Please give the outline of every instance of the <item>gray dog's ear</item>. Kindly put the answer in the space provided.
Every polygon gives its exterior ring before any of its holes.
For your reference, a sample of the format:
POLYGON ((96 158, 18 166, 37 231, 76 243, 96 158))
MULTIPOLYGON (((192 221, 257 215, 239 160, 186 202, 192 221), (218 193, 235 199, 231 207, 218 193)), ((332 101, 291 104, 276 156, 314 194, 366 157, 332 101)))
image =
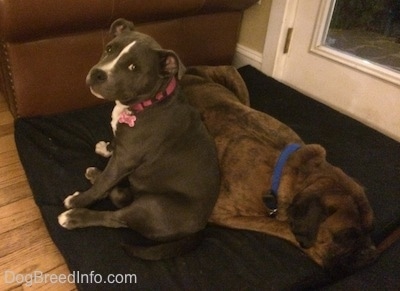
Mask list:
POLYGON ((110 28, 110 32, 114 37, 119 35, 124 32, 134 31, 134 25, 133 23, 122 18, 119 18, 113 22, 110 28))
POLYGON ((158 50, 158 51, 160 58, 161 70, 161 74, 164 76, 177 76, 178 79, 181 79, 187 69, 185 67, 178 56, 174 51, 170 50, 158 50))

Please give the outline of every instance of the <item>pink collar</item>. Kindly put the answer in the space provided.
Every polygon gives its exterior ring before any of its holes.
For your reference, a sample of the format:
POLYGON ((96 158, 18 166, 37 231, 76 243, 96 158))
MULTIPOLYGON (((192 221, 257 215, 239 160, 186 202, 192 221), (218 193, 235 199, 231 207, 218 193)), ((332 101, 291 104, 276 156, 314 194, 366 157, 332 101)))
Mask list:
POLYGON ((120 114, 118 121, 120 123, 124 123, 130 126, 130 127, 134 127, 137 117, 134 115, 142 111, 147 107, 148 107, 165 99, 171 95, 175 90, 177 85, 177 82, 175 77, 173 77, 164 91, 160 92, 157 93, 155 97, 152 98, 130 106, 120 114))
POLYGON ((163 100, 168 97, 175 91, 177 84, 176 78, 174 77, 173 77, 164 91, 160 92, 157 93, 155 97, 152 98, 133 105, 128 108, 134 113, 142 112, 145 108, 150 106, 163 100))

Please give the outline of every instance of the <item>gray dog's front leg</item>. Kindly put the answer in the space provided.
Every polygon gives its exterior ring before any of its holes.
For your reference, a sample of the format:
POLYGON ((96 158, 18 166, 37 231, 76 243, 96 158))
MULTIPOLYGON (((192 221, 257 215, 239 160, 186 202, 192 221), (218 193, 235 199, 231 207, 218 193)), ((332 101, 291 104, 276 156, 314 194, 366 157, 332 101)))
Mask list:
POLYGON ((64 206, 69 209, 74 208, 83 208, 89 205, 98 200, 105 198, 109 192, 108 191, 118 184, 121 180, 129 174, 130 169, 121 167, 117 167, 122 163, 118 163, 112 155, 107 166, 103 172, 97 177, 94 183, 90 189, 84 192, 77 192, 67 197, 64 201, 64 206))

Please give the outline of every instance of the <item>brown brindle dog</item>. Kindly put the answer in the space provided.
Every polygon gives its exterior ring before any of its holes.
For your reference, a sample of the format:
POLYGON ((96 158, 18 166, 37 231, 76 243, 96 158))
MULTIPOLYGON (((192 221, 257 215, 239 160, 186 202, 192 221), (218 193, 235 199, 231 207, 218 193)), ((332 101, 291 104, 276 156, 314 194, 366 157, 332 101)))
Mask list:
POLYGON ((306 145, 294 131, 284 124, 268 115, 250 108, 247 88, 239 73, 232 67, 196 67, 188 70, 182 81, 183 89, 191 104, 200 110, 203 120, 216 143, 218 152, 222 177, 219 197, 210 219, 211 223, 232 228, 251 230, 276 236, 287 240, 303 250, 317 263, 333 272, 351 272, 372 262, 377 256, 369 235, 372 229, 373 213, 362 187, 338 168, 333 166, 326 161, 324 148, 317 144, 306 145), (301 144, 300 148, 289 156, 283 168, 277 196, 278 210, 274 218, 269 215, 270 211, 264 202, 265 195, 271 189, 272 175, 277 161, 284 148, 291 143, 301 144))

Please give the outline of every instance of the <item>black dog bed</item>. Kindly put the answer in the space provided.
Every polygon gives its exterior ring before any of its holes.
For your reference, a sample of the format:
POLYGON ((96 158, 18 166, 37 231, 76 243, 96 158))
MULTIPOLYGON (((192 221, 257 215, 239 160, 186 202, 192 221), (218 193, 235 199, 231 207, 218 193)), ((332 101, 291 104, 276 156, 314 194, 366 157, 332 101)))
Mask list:
MULTIPOLYGON (((94 145, 101 140, 110 140, 112 135, 109 122, 113 104, 106 104, 83 110, 46 117, 22 118, 15 121, 15 137, 19 153, 37 204, 40 209, 51 236, 65 258, 71 271, 77 274, 93 274, 91 282, 84 278, 76 285, 81 290, 272 290, 317 288, 332 282, 330 277, 299 250, 283 240, 255 232, 233 230, 209 225, 204 232, 204 240, 198 249, 182 257, 158 262, 150 262, 128 257, 120 247, 121 243, 133 243, 143 240, 135 232, 124 229, 90 228, 68 231, 58 225, 57 216, 64 211, 62 201, 77 190, 85 190, 90 186, 83 175, 88 166, 103 168, 107 161, 94 153, 94 145), (116 278, 118 283, 105 282, 116 278)), ((365 126, 297 92, 249 67, 244 67, 239 70, 249 89, 252 106, 277 118, 291 127, 308 143, 320 143, 327 149, 329 161, 340 167, 363 184, 376 215, 376 227, 372 238, 377 244, 400 223, 400 144, 365 126)), ((105 200, 93 205, 93 209, 112 209, 111 203, 105 200)), ((396 280, 387 280, 387 286, 375 285, 379 287, 393 288, 396 280)), ((376 278, 365 275, 364 281, 376 278)), ((372 289, 374 282, 368 282, 372 289)))

